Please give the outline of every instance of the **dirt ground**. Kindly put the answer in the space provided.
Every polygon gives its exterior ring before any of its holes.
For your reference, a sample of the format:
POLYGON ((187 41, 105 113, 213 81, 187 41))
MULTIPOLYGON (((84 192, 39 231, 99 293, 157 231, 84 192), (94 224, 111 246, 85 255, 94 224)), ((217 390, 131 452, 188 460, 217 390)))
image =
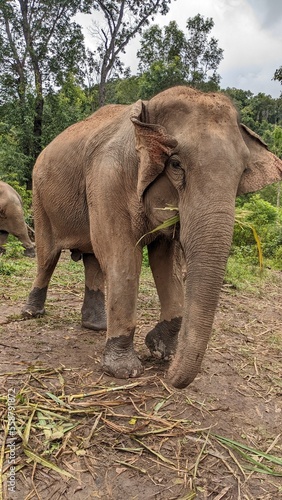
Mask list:
MULTIPOLYGON (((250 291, 237 291, 228 286, 223 287, 210 343, 200 372, 195 381, 185 390, 171 388, 166 375, 167 366, 151 359, 143 339, 158 317, 158 303, 151 276, 147 272, 142 278, 138 307, 138 324, 135 343, 145 367, 144 377, 127 381, 110 378, 101 372, 100 362, 105 342, 105 332, 93 332, 80 327, 83 282, 66 286, 51 285, 46 306, 47 314, 41 319, 22 321, 20 315, 23 298, 21 293, 15 299, 16 276, 1 276, 4 286, 0 292, 0 360, 1 374, 0 407, 2 446, 1 454, 3 499, 112 499, 116 500, 229 499, 282 500, 282 273, 272 271, 270 279, 250 291), (17 432, 11 432, 14 417, 17 432)), ((23 281, 28 292, 33 273, 16 279, 23 281)))

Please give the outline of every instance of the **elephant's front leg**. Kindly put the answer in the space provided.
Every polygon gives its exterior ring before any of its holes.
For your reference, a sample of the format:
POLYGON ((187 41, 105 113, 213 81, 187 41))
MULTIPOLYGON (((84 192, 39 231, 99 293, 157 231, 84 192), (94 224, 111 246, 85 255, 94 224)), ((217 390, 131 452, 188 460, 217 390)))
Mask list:
POLYGON ((182 269, 182 251, 178 242, 174 240, 161 239, 151 243, 148 247, 149 262, 154 278, 160 300, 161 308, 160 320, 157 324, 147 335, 145 341, 152 355, 160 359, 168 360, 174 353, 176 349, 178 334, 181 326, 183 303, 184 299, 182 269))
POLYGON ((136 323, 136 310, 139 279, 142 257, 140 250, 134 247, 123 249, 123 253, 112 257, 107 266, 107 332, 107 340, 104 352, 103 368, 105 372, 115 377, 120 378, 138 377, 143 371, 143 367, 133 347, 133 340, 136 323))

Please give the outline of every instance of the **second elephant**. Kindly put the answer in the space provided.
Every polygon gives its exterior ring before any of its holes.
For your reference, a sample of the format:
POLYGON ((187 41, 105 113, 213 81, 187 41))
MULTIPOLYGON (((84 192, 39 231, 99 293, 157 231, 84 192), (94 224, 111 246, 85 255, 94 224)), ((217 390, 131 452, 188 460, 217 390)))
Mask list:
POLYGON ((8 184, 0 180, 0 250, 2 253, 6 251, 3 246, 7 241, 9 233, 13 235, 19 239, 25 249, 24 254, 29 257, 35 257, 35 246, 29 237, 28 233, 28 229, 24 219, 24 215, 22 201, 20 196, 15 189, 14 189, 8 184))

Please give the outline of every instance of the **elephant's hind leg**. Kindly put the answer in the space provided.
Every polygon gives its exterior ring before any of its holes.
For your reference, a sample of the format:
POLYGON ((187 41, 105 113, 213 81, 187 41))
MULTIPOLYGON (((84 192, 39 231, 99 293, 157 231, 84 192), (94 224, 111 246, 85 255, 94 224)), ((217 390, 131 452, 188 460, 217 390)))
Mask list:
POLYGON ((104 277, 98 261, 94 255, 95 254, 83 254, 83 260, 85 272, 85 292, 83 305, 81 310, 82 314, 82 326, 94 330, 106 330, 107 328, 105 305, 104 282, 104 277))
POLYGON ((60 250, 50 252, 42 251, 39 247, 37 254, 37 275, 27 301, 22 311, 22 313, 25 318, 38 317, 43 315, 45 311, 44 306, 47 294, 48 286, 52 275, 59 259, 61 252, 60 250))

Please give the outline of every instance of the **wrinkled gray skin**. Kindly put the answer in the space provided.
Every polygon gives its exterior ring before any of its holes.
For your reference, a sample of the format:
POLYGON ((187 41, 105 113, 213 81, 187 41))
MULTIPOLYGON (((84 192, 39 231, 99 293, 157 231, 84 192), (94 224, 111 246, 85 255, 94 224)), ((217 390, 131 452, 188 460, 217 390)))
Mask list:
POLYGON ((175 87, 162 92, 147 102, 139 101, 130 106, 114 105, 103 107, 83 122, 73 125, 57 137, 40 155, 34 168, 33 185, 38 271, 24 313, 26 317, 42 315, 49 281, 63 248, 72 249, 74 258, 82 254, 85 267, 85 296, 82 311, 82 323, 88 328, 99 330, 107 327, 107 339, 104 354, 104 370, 114 376, 123 378, 140 376, 143 366, 133 348, 133 338, 136 322, 136 304, 142 253, 141 245, 148 245, 150 263, 161 304, 160 321, 147 336, 146 343, 155 356, 168 359, 176 350, 169 372, 170 381, 176 387, 183 388, 193 381, 200 368, 210 334, 232 239, 236 195, 257 190, 282 178, 282 162, 267 149, 258 136, 240 124, 236 110, 227 97, 221 94, 207 94, 185 87, 175 87), (139 238, 170 216, 171 212, 158 210, 168 205, 179 206, 180 231, 168 230, 147 237, 136 247, 139 238), (187 268, 187 276, 183 287, 181 272, 179 239, 187 268), (104 275, 106 279, 107 295, 107 315, 104 308, 104 275))
POLYGON ((10 185, 0 180, 0 253, 5 253, 5 249, 2 245, 6 244, 9 233, 18 238, 21 242, 25 249, 24 254, 29 257, 35 257, 34 243, 29 238, 27 226, 24 219, 24 215, 21 197, 10 185))

